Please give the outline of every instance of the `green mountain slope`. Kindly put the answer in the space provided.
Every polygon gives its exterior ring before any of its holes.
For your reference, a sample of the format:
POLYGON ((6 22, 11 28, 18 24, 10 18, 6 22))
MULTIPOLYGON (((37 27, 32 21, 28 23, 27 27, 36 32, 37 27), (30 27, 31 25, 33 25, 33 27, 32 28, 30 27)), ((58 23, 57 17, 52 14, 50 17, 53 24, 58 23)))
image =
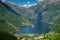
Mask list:
POLYGON ((43 11, 44 15, 41 21, 45 23, 51 24, 50 25, 50 27, 52 31, 59 32, 60 34, 60 2, 54 2, 56 3, 48 4, 47 4, 46 8, 49 10, 44 12, 43 11))
POLYGON ((25 20, 24 17, 16 15, 12 10, 8 9, 1 3, 0 3, 0 30, 9 31, 16 31, 20 30, 21 27, 25 25, 28 25, 26 24, 22 24, 25 23, 30 23, 26 21, 25 22, 26 18, 25 20), (3 19, 5 21, 1 22, 3 19))
POLYGON ((60 16, 60 3, 55 3, 51 4, 46 6, 48 7, 45 7, 49 10, 48 11, 42 12, 46 14, 44 15, 42 21, 46 22, 47 23, 52 23, 57 20, 60 16))

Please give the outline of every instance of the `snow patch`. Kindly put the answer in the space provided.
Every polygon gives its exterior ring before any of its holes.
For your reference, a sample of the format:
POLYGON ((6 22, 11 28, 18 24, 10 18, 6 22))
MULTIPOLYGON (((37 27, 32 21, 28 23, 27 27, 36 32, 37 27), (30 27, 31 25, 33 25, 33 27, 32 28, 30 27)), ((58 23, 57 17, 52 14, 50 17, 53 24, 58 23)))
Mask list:
POLYGON ((2 0, 0 1, 5 2, 7 0, 2 0))
POLYGON ((30 4, 29 0, 26 4, 22 5, 19 6, 22 7, 29 8, 29 7, 37 5, 37 4, 38 3, 30 4))
POLYGON ((45 0, 36 0, 39 2, 43 2, 45 0))

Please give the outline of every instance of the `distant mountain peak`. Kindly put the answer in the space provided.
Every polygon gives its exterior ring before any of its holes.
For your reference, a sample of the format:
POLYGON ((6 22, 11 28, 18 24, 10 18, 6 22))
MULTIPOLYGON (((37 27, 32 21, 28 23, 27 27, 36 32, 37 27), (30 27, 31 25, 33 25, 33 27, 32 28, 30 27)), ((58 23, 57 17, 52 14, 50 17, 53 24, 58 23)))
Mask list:
POLYGON ((11 4, 15 5, 17 4, 9 1, 6 1, 11 4))
POLYGON ((38 2, 42 2, 46 0, 38 0, 38 2))
POLYGON ((6 2, 8 0, 1 0, 2 2, 6 2))
POLYGON ((37 5, 37 3, 32 4, 31 5, 28 1, 27 4, 21 5, 19 6, 22 7, 29 8, 29 7, 37 5))

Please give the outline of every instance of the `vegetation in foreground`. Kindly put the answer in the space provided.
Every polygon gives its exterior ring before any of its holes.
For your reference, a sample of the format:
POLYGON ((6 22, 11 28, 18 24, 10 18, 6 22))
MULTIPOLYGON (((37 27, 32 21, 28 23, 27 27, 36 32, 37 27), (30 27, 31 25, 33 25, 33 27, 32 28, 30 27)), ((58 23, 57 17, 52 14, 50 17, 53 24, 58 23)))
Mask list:
POLYGON ((60 40, 60 34, 58 33, 53 33, 53 32, 46 34, 15 34, 15 36, 12 34, 8 32, 4 31, 0 31, 0 40, 60 40))
POLYGON ((0 31, 0 40, 17 40, 17 38, 12 34, 8 32, 4 31, 0 31))

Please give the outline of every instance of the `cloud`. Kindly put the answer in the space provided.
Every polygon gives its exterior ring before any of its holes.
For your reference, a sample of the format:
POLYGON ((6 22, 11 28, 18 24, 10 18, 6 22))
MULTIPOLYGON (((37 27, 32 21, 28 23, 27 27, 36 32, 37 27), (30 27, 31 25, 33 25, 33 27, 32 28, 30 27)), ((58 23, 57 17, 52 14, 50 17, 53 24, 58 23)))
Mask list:
POLYGON ((32 6, 37 5, 37 3, 31 4, 30 3, 28 0, 27 4, 21 5, 23 6, 19 5, 22 7, 28 8, 32 6))
POLYGON ((43 2, 45 0, 36 0, 39 2, 43 2))
POLYGON ((25 4, 22 6, 28 8, 32 6, 37 5, 36 3, 32 4, 25 4))
POLYGON ((11 4, 16 5, 16 3, 8 1, 7 2, 11 4))
POLYGON ((5 2, 7 0, 2 0, 0 1, 5 2))

